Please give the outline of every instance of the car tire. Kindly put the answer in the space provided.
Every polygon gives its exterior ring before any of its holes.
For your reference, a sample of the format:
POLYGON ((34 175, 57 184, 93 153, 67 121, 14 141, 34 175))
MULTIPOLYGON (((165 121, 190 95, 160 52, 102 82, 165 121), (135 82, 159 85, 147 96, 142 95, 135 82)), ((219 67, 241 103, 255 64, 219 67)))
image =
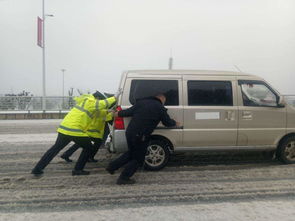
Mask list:
POLYGON ((169 160, 170 156, 170 152, 168 143, 166 141, 157 139, 155 139, 150 141, 145 158, 144 167, 146 170, 155 171, 162 169, 164 167, 165 167, 169 160))
POLYGON ((294 164, 295 162, 295 134, 284 139, 279 145, 277 149, 276 154, 277 159, 286 164, 294 164))

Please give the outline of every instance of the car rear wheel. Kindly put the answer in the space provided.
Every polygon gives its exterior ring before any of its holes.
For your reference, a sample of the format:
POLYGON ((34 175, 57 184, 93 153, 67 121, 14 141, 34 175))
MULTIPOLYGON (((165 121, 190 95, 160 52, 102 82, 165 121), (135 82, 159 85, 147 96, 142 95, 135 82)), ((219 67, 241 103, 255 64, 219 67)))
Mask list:
POLYGON ((284 163, 289 164, 294 164, 295 162, 295 135, 288 137, 282 141, 278 147, 277 152, 277 158, 284 163))
POLYGON ((145 158, 145 163, 144 165, 145 169, 154 171, 159 170, 166 166, 167 162, 169 161, 170 153, 168 146, 168 143, 162 140, 151 140, 147 149, 147 152, 145 158))

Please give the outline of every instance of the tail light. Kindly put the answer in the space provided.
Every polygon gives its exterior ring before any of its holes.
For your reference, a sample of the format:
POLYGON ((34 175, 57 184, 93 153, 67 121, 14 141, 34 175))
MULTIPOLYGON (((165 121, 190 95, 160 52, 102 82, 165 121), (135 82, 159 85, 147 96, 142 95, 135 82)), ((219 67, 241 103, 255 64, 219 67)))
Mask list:
MULTIPOLYGON (((116 117, 114 120, 114 127, 115 129, 119 129, 120 130, 125 129, 124 122, 123 118, 121 117, 116 117)), ((116 109, 117 111, 121 111, 122 109, 119 105, 116 109)))

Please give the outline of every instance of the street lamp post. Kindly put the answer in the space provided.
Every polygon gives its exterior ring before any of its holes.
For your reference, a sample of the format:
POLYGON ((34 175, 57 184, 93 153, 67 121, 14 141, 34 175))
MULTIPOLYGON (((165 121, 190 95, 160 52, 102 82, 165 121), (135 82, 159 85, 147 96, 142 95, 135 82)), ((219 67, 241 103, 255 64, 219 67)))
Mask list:
POLYGON ((42 3, 42 20, 43 18, 42 27, 42 37, 43 35, 42 42, 42 70, 43 74, 42 75, 42 86, 43 90, 42 97, 42 110, 45 111, 46 109, 46 69, 45 52, 45 20, 46 16, 54 17, 51 15, 45 14, 45 0, 43 0, 42 3))
POLYGON ((61 69, 62 73, 62 106, 64 109, 64 74, 66 70, 67 69, 61 69))
POLYGON ((43 0, 42 9, 42 20, 43 18, 42 27, 42 37, 43 35, 42 42, 42 73, 43 71, 42 80, 43 91, 42 96, 42 110, 45 111, 46 109, 46 99, 45 101, 46 95, 46 81, 45 77, 46 77, 45 58, 45 0, 43 0))

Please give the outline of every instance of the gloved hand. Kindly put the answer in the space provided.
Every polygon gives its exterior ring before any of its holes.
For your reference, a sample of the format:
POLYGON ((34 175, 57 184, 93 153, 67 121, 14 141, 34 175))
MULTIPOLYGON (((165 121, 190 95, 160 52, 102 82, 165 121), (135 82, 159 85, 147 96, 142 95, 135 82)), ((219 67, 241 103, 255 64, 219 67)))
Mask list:
POLYGON ((116 92, 114 96, 116 97, 117 100, 119 96, 121 94, 122 94, 123 91, 122 88, 119 88, 117 92, 116 92))

